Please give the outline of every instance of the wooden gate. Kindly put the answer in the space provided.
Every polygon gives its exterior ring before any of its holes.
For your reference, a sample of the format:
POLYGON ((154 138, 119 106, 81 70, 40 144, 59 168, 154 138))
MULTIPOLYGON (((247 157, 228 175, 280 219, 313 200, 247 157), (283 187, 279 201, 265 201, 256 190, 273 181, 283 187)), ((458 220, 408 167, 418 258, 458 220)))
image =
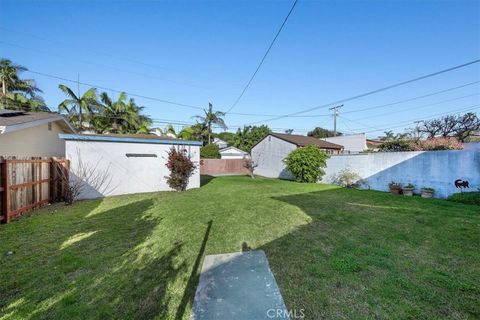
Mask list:
POLYGON ((27 159, 5 158, 0 158, 0 196, 1 201, 0 220, 3 223, 7 223, 12 219, 26 212, 44 205, 50 203, 62 200, 68 183, 68 179, 69 161, 62 158, 31 158, 27 159))

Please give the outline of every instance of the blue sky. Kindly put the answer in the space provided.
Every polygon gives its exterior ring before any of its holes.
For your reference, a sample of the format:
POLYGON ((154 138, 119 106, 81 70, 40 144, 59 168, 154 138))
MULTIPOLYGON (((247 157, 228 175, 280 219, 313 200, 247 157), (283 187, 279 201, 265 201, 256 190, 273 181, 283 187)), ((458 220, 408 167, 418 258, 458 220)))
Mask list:
MULTIPOLYGON (((236 99, 256 67, 291 6, 291 1, 0 1, 0 55, 36 71, 71 79, 80 74, 80 81, 106 87, 205 108, 211 101, 216 109, 227 110, 236 99)), ((300 0, 288 22, 247 93, 231 112, 282 115, 324 104, 480 58, 480 1, 314 1, 300 0)), ((425 98, 381 108, 357 112, 352 111, 391 103, 474 82, 480 80, 480 63, 472 66, 346 103, 341 111, 337 129, 347 132, 366 132, 373 138, 389 128, 399 131, 412 125, 409 121, 461 109, 480 108, 480 83, 425 98)), ((285 118, 265 123, 277 131, 290 128, 301 134, 317 126, 332 128, 333 122, 327 107, 307 113, 305 117, 285 118)), ((135 97, 136 101, 155 119, 190 122, 198 110, 135 97)), ((75 84, 25 72, 25 77, 36 79, 50 108, 55 109, 64 96, 58 89, 59 82, 76 88, 75 84)), ((272 117, 228 114, 226 120, 232 131, 236 126, 261 121, 272 117)))

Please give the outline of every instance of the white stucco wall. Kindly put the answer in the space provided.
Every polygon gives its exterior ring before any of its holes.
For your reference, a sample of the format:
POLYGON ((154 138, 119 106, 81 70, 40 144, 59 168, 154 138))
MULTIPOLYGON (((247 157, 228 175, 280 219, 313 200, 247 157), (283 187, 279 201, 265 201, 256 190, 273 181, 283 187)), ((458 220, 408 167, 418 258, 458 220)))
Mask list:
POLYGON ((364 133, 356 134, 340 136, 333 137, 321 139, 323 140, 340 145, 344 146, 344 153, 356 153, 361 152, 367 149, 366 139, 366 135, 364 133))
POLYGON ((268 136, 251 149, 251 155, 254 162, 259 165, 255 169, 255 174, 262 176, 274 178, 291 179, 292 177, 291 173, 286 170, 283 160, 287 157, 289 153, 297 148, 297 146, 293 144, 275 137, 273 136, 268 136))
MULTIPOLYGON (((165 177, 169 175, 169 169, 165 166, 167 159, 167 153, 173 145, 164 144, 134 143, 66 140, 66 156, 71 162, 71 172, 78 172, 81 162, 95 169, 97 173, 108 176, 108 183, 101 188, 95 189, 88 185, 86 181, 86 187, 80 198, 85 199, 114 195, 171 190, 167 184, 165 177), (127 157, 125 153, 138 154, 153 154, 158 157, 127 157)), ((199 146, 190 146, 175 146, 187 150, 193 162, 198 166, 189 181, 188 189, 200 187, 199 158, 199 146)))
POLYGON ((58 138, 58 134, 64 132, 57 123, 53 122, 50 131, 48 124, 45 124, 34 127, 6 133, 0 134, 0 155, 3 156, 29 157, 36 156, 48 157, 52 156, 61 157, 65 156, 65 141, 58 138))
POLYGON ((456 179, 468 180, 470 184, 470 191, 476 191, 480 184, 480 151, 451 150, 447 151, 407 152, 393 152, 347 155, 336 155, 327 160, 326 174, 322 182, 332 182, 335 175, 344 168, 349 168, 366 180, 369 188, 382 191, 388 191, 388 184, 392 181, 404 184, 413 183, 418 193, 422 187, 431 187, 435 189, 435 197, 443 198, 460 191, 453 185, 456 179))

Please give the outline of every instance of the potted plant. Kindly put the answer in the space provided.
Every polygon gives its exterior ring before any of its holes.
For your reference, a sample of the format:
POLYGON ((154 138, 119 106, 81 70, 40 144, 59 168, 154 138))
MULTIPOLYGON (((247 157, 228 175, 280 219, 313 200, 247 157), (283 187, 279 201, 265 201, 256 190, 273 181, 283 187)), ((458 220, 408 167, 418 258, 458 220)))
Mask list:
POLYGON ((401 190, 402 190, 401 185, 400 183, 397 183, 393 181, 388 185, 389 187, 389 189, 392 194, 400 194, 401 190))
POLYGON ((429 187, 423 187, 421 190, 421 197, 426 198, 431 198, 433 197, 434 189, 429 187))
POLYGON ((402 188, 402 192, 404 196, 413 196, 413 192, 415 188, 415 186, 411 183, 408 184, 402 188))

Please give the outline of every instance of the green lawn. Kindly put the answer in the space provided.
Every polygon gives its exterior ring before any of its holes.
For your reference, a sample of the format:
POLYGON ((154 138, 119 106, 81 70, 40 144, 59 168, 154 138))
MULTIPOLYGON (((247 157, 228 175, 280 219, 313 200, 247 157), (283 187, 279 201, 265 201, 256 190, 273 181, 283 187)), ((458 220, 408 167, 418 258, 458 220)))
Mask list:
POLYGON ((478 206, 459 204, 442 200, 401 197, 379 192, 344 189, 326 185, 307 184, 260 178, 253 180, 246 177, 220 177, 207 182, 202 188, 181 193, 142 194, 78 202, 72 206, 52 205, 0 228, 0 319, 152 319, 188 319, 203 255, 240 251, 242 246, 265 251, 286 303, 289 309, 303 309, 307 319, 426 318, 444 318, 459 319, 480 318, 480 210, 478 206))

